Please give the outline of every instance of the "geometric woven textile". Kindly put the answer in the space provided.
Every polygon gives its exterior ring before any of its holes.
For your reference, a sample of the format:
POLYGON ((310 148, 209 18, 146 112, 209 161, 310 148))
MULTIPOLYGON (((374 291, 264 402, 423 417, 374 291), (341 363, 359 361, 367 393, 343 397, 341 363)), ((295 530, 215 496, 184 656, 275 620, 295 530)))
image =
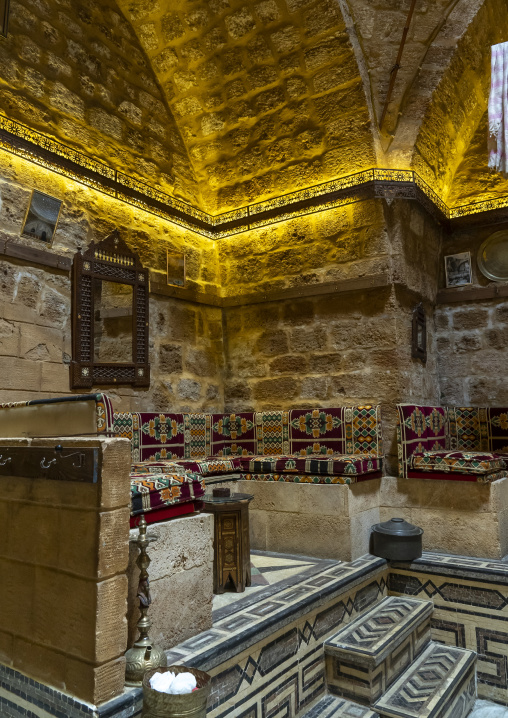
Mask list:
MULTIPOLYGON (((409 477, 426 478, 421 472, 440 474, 453 473, 458 480, 469 480, 466 475, 471 474, 477 481, 496 480, 500 471, 506 470, 500 457, 495 455, 496 451, 508 451, 508 409, 500 407, 459 407, 455 406, 439 407, 399 404, 397 408, 397 436, 399 467, 399 477, 409 477)), ((431 476, 427 478, 439 478, 431 476)))
POLYGON ((241 471, 241 460, 237 457, 230 458, 190 459, 177 459, 169 461, 147 461, 132 464, 131 469, 132 473, 137 474, 190 473, 194 473, 203 476, 214 476, 224 474, 229 474, 241 471))
POLYGON ((487 409, 483 407, 453 407, 447 407, 447 419, 448 425, 447 432, 449 439, 448 445, 450 449, 462 451, 489 451, 490 444, 489 439, 489 425, 487 415, 487 409))
POLYGON ((179 459, 206 459, 210 457, 296 455, 302 456, 363 455, 382 458, 383 454, 379 406, 363 405, 335 408, 284 411, 278 410, 232 414, 178 413, 114 413, 114 430, 117 435, 131 437, 133 462, 179 459))
POLYGON ((470 651, 438 644, 431 642, 427 648, 414 663, 388 690, 375 704, 374 708, 384 716, 396 718, 463 718, 468 715, 474 703, 476 695, 475 670, 476 654, 470 651))
POLYGON ((194 474, 139 474, 141 475, 131 474, 131 516, 146 513, 165 507, 188 502, 203 496, 205 491, 204 480, 194 474))
POLYGON ((401 404, 396 406, 398 411, 397 434, 399 469, 399 476, 408 478, 409 460, 412 454, 416 452, 420 453, 448 448, 446 434, 446 411, 443 407, 421 406, 401 404))
POLYGON ((435 471, 480 474, 490 474, 506 468, 505 460, 495 454, 478 451, 429 451, 422 453, 413 453, 411 460, 411 468, 420 471, 435 471))
POLYGON ((354 476, 379 471, 381 467, 381 461, 368 455, 332 455, 328 456, 318 455, 309 455, 304 457, 297 455, 277 455, 271 456, 239 457, 244 472, 261 473, 298 473, 335 476, 350 475, 354 476))
POLYGON ((381 476, 381 472, 360 476, 353 475, 345 476, 334 476, 309 474, 277 473, 243 473, 241 479, 255 481, 295 483, 318 484, 334 484, 351 485, 365 478, 377 478, 381 476))

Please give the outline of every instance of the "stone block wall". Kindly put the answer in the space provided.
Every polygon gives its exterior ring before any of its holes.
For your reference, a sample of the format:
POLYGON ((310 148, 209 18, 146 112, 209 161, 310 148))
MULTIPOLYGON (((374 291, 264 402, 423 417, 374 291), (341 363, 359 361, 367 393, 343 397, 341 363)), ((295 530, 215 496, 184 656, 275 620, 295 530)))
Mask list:
POLYGON ((101 476, 96 484, 0 476, 0 521, 4 538, 0 547, 0 570, 3 578, 0 596, 0 661, 40 680, 96 705, 118 695, 123 689, 127 640, 127 578, 129 522, 129 484, 130 448, 127 439, 76 439, 4 440, 0 443, 51 447, 55 445, 99 447, 102 461, 101 476))
POLYGON ((444 256, 466 251, 471 252, 472 274, 472 286, 454 289, 454 300, 437 305, 435 319, 437 350, 439 365, 441 403, 466 406, 485 405, 505 406, 508 401, 508 387, 506 381, 506 354, 508 347, 508 299, 501 297, 487 299, 481 297, 462 300, 462 291, 492 289, 503 285, 490 280, 480 272, 477 262, 478 251, 483 241, 495 231, 506 229, 507 224, 488 226, 455 232, 443 246, 439 280, 440 287, 445 288, 444 256))
POLYGON ((220 0, 195 2, 192 7, 167 7, 162 4, 120 0, 119 5, 131 23, 154 68, 191 156, 206 207, 213 213, 282 194, 372 166, 376 162, 365 90, 340 4, 326 0, 300 0, 229 3, 220 0))
MULTIPOLYGON (((80 186, 9 155, 2 157, 0 188, 0 240, 20 242, 31 248, 48 249, 41 241, 19 238, 30 199, 31 186, 65 200, 51 249, 55 254, 68 257, 86 246, 91 239, 98 241, 117 228, 129 246, 138 252, 144 265, 158 271, 165 265, 166 249, 186 252, 188 287, 195 291, 216 292, 216 249, 211 241, 188 232, 80 186)), ((69 387, 69 363, 71 359, 71 282, 68 272, 39 266, 4 256, 0 261, 0 369, 2 376, 0 401, 16 401, 71 393, 69 387)), ((152 366, 152 383, 148 390, 134 391, 128 387, 108 387, 117 410, 161 409, 221 411, 223 406, 222 372, 223 362, 221 309, 153 294, 150 298, 150 359, 152 366)))
MULTIPOLYGON (((179 518, 149 527, 148 534, 158 537, 147 549, 151 560, 149 568, 150 587, 152 599, 149 616, 152 623, 150 636, 155 644, 166 650, 212 627, 214 516, 210 514, 197 514, 187 517, 179 518)), ((130 549, 128 575, 129 590, 127 619, 129 632, 127 645, 131 646, 138 636, 136 624, 139 619, 139 601, 136 597, 139 580, 139 570, 135 563, 139 551, 134 542, 139 532, 133 528, 130 532, 130 549)))

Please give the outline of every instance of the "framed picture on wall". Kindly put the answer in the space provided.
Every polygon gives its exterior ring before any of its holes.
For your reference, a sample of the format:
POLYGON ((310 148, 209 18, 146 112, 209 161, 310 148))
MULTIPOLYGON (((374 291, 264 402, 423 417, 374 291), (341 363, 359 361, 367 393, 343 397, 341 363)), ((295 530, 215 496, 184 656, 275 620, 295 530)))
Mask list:
POLYGON ((8 28, 9 12, 9 0, 0 0, 0 35, 7 37, 8 28))
POLYGON ((184 253, 176 252, 168 250, 167 253, 167 284, 172 286, 185 287, 185 257, 184 253))
POLYGON ((21 236, 35 239, 43 242, 47 244, 51 244, 61 211, 62 201, 33 189, 29 206, 25 217, 21 236))
POLYGON ((458 287, 472 284, 471 256, 470 251, 456 254, 445 256, 446 287, 458 287))

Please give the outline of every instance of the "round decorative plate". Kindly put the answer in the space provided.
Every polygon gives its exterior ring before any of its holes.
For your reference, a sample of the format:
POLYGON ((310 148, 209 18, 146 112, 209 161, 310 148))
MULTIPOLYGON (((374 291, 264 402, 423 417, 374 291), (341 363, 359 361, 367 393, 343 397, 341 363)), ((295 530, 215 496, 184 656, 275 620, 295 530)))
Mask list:
POLYGON ((478 252, 477 260, 479 268, 483 275, 490 279, 497 281, 508 281, 508 230, 501 230, 490 235, 482 244, 478 252))

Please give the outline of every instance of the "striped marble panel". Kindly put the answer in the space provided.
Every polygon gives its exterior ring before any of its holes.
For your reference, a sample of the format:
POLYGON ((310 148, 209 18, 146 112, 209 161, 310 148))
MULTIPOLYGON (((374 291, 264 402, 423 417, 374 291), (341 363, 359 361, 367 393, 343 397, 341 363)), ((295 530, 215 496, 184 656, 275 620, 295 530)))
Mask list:
POLYGON ((338 697, 327 695, 320 700, 313 708, 306 712, 302 718, 379 718, 379 715, 368 708, 338 697))

